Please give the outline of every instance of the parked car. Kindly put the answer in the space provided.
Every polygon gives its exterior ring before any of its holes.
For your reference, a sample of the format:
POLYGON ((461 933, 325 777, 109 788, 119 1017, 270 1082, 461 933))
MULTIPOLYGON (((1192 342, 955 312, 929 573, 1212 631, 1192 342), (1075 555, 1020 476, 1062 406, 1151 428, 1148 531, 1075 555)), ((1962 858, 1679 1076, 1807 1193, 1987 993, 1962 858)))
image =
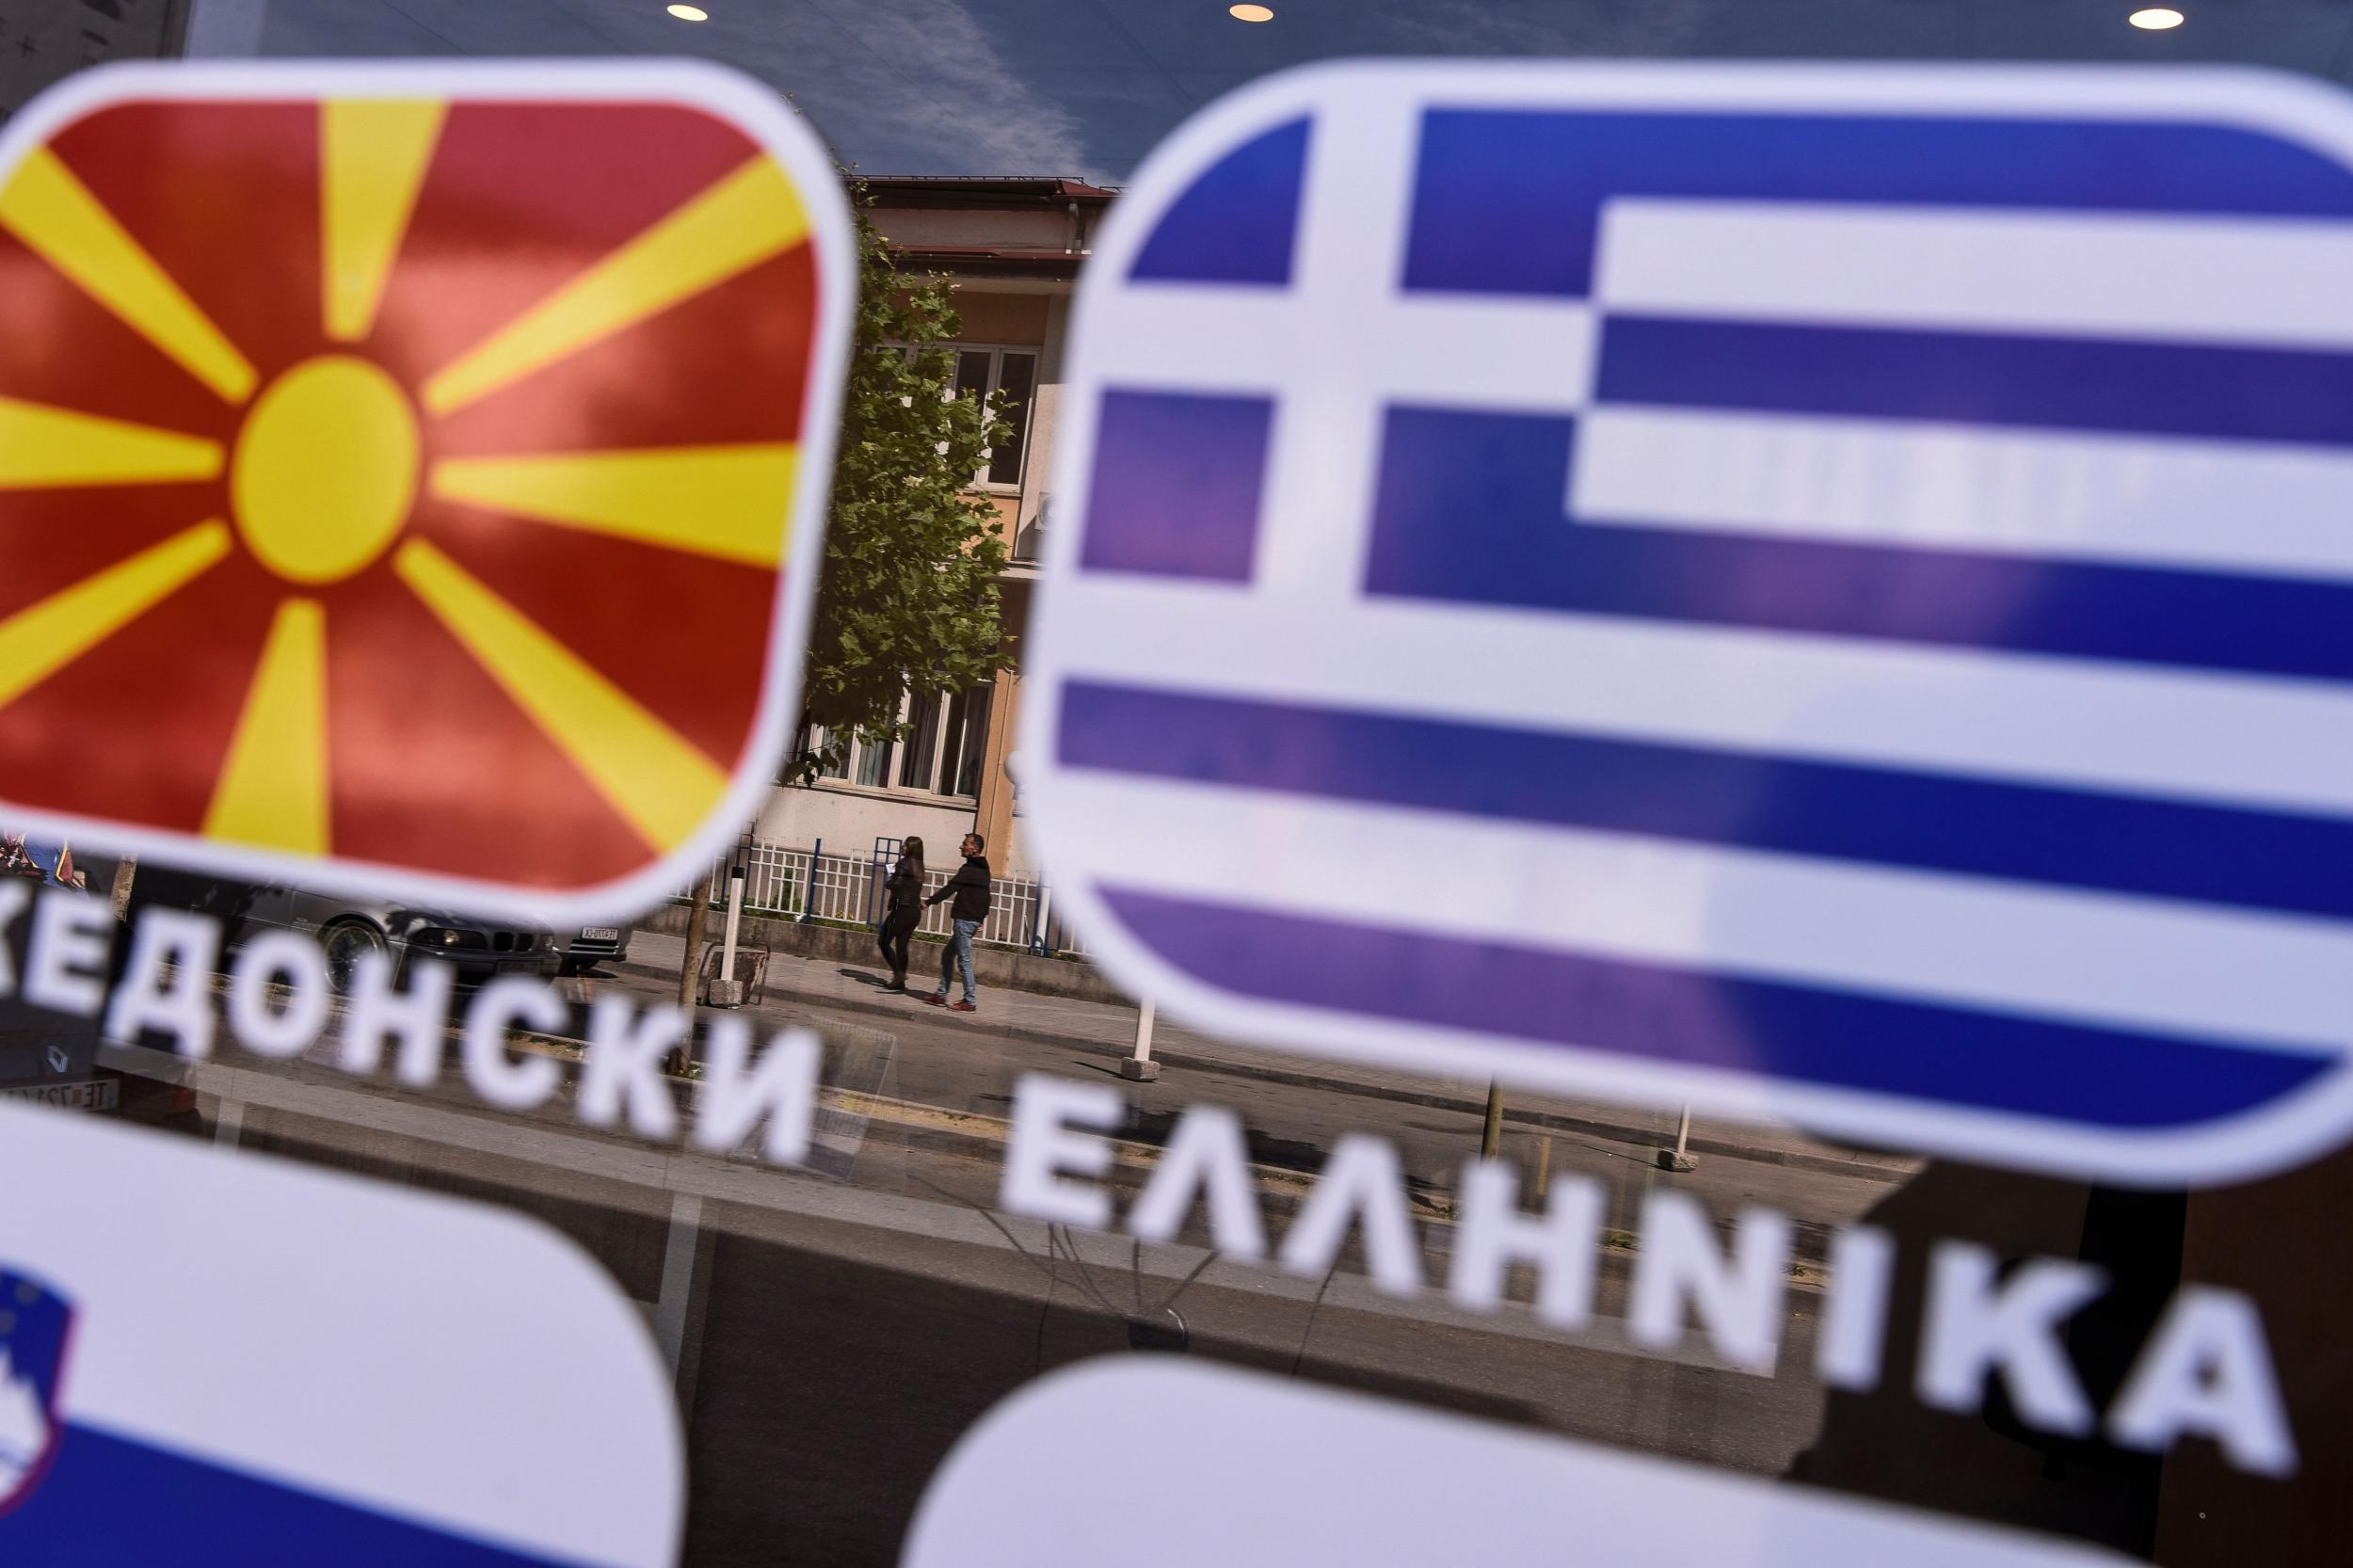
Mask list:
POLYGON ((626 958, 633 933, 632 924, 579 927, 561 942, 557 950, 556 967, 559 973, 568 976, 585 973, 600 963, 617 962, 626 958))
POLYGON ((555 948, 554 934, 544 926, 491 921, 439 908, 411 905, 391 900, 313 892, 285 886, 261 886, 143 866, 134 885, 133 904, 158 904, 199 910, 222 920, 224 956, 259 930, 277 928, 313 935, 326 953, 330 977, 338 989, 345 988, 360 959, 373 952, 389 952, 399 966, 421 953, 443 960, 456 968, 461 983, 480 983, 502 973, 540 973, 555 948))

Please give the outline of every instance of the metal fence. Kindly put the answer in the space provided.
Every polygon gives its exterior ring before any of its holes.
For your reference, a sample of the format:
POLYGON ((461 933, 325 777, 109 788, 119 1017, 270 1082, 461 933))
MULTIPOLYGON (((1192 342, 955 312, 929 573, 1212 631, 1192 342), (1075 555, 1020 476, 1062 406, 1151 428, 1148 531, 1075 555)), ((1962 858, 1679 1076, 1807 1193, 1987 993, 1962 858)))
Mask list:
MULTIPOLYGON (((877 840, 868 854, 854 855, 753 840, 722 867, 714 891, 714 906, 724 907, 729 866, 741 865, 745 877, 744 911, 773 918, 811 918, 870 926, 880 921, 884 885, 897 857, 898 840, 877 840)), ((1035 880, 999 876, 993 879, 990 911, 975 938, 990 945, 1084 956, 1084 946, 1053 910, 1049 888, 1035 880)), ((942 936, 949 935, 951 919, 947 903, 927 906, 918 930, 942 936)), ((952 869, 927 868, 926 895, 936 892, 951 879, 952 869)), ((692 899, 690 888, 680 895, 681 904, 692 899)))

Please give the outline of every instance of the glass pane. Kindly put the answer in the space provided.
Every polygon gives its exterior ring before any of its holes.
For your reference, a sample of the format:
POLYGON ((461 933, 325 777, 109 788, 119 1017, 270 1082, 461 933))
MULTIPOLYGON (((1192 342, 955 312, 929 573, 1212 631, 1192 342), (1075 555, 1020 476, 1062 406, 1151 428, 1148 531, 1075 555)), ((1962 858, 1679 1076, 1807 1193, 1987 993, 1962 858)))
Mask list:
MULTIPOLYGON (((849 769, 849 748, 845 745, 841 750, 826 760, 820 768, 820 777, 846 778, 849 769)), ((829 730, 820 728, 813 731, 814 739, 813 744, 819 745, 829 744, 833 738, 829 730)))
POLYGON ((903 746, 903 760, 898 780, 902 787, 929 789, 933 781, 933 767, 937 747, 939 701, 936 695, 920 695, 911 698, 908 713, 911 729, 903 746))
POLYGON ((1009 401, 1004 414, 1013 433, 994 449, 985 472, 989 483, 1016 484, 1020 482, 1030 405, 1035 378, 1036 357, 1032 354, 1005 352, 998 389, 1009 401))
MULTIPOLYGON (((1411 1017, 1728 1063, 1885 1061, 1891 1081, 1948 1072, 1961 1112, 2077 1090, 2121 1147, 2201 1084, 2340 1077, 2345 922, 2288 702, 2348 674, 2292 616, 2341 589, 2327 561, 2345 504, 2353 330, 2329 312, 2353 228, 2346 40, 2324 0, 0 0, 0 188, 48 83, 104 58, 190 52, 368 56, 707 55, 788 93, 847 166, 946 172, 862 180, 864 211, 965 342, 901 342, 904 326, 859 333, 865 351, 920 357, 937 398, 1002 395, 1009 433, 945 472, 926 430, 883 461, 947 488, 1024 485, 1032 422, 1043 448, 986 647, 1029 640, 1049 517, 1092 543, 1093 464, 1048 495, 1044 450, 1064 408, 1108 429, 1079 291, 1180 302, 1204 341, 1121 348, 1120 415, 1201 470, 1162 527, 1195 531, 1160 563, 1289 574, 1336 537, 1276 474, 1337 472, 1359 500, 1333 593, 1227 658, 1231 575, 1093 585, 1198 612, 1134 681, 1163 694, 1323 714, 1256 758, 1232 734, 1124 719, 1146 819, 1133 878, 1269 996, 1383 997, 1401 1054, 1438 1037, 1411 1017), (1854 57, 1731 91, 1733 119, 1633 66, 1623 113, 1454 98, 1361 136, 1357 108, 1253 127, 1141 278, 1098 237, 1160 232, 1174 188, 1122 190, 1138 160, 1225 88, 1277 64, 1440 50, 1620 70, 1601 56, 1854 57), (2283 703, 2247 747, 2185 743, 2157 854, 2101 846, 2121 816, 2078 818, 2145 777, 2094 775, 2104 712, 2164 753, 2158 684, 2283 703), (2177 89, 2075 75, 2104 60, 2263 61, 2309 142, 2156 112, 2177 89), (1249 766, 1255 822, 1307 824, 1328 864, 1294 887, 1293 844, 1216 832, 1208 791, 1149 781, 1249 766), (2015 704, 1984 728, 1938 732, 1947 671, 1992 664, 2026 706, 2090 696, 2056 740, 2015 704), (1608 639, 1675 674, 1654 702, 1577 688, 1552 649, 1608 639), (1868 141, 1833 80, 1950 56, 1937 81, 1884 81, 1889 129, 1868 141), (1486 736, 1411 800, 1417 732, 1486 736), (2041 960, 2025 1012, 1992 1013, 2003 952, 2041 960), (1319 321, 1334 273, 1360 344, 1292 328, 1319 321), (2129 963, 2112 933, 2169 932, 2166 963, 2129 963), (1897 820, 1889 802, 1969 798, 1949 822, 1897 820), (2034 823, 2090 821, 2085 847, 2034 838, 2034 823), (2249 944, 2273 925, 2312 957, 2273 961, 2249 944), (1723 685, 1693 649, 1756 651, 1723 685), (1639 856, 1595 848, 1604 805, 1639 856)), ((1272 1006, 1190 1024, 1097 969, 1081 872, 989 741, 997 687, 909 701, 904 741, 773 758, 778 788, 743 805, 741 920, 685 892, 557 931, 400 897, 121 860, 0 810, 0 1190, 34 1191, 8 1101, 200 1143, 221 1166, 302 1162, 494 1203, 568 1231, 660 1345, 694 1505, 680 1546, 646 1555, 530 1547, 617 1568, 934 1567, 949 1445, 1000 1400, 1080 1362, 1284 1372, 1296 1395, 1350 1388, 1365 1432, 1417 1406, 1563 1443, 1588 1488, 1514 1484, 1561 1504, 1551 1533, 1613 1562, 2019 1562, 2008 1550, 1872 1551, 1816 1536, 1817 1510, 1862 1496, 2201 1568, 2351 1561, 2353 1148, 2313 1127, 2266 1180, 2154 1189, 1923 1155, 1769 1118, 1743 1097, 1498 1086, 1477 1060, 1268 1057, 1272 1006), (158 971, 143 1035, 62 1010, 30 955, 58 931, 109 947, 87 976, 132 997, 128 943, 151 912, 218 921, 224 977, 265 936, 316 938, 327 1023, 310 1044, 158 971), (1012 1112, 1039 1084, 1120 1096, 1098 1224, 1053 1224, 1008 1201, 1012 1112), (714 1022, 820 1039, 802 1157, 688 1141, 732 1073, 708 1054, 714 1022), (925 907, 886 1000, 875 921, 906 840, 921 837, 935 891, 993 834, 976 1020, 924 1005, 952 926, 925 907), (636 1126, 586 1123, 597 1010, 715 1000, 674 1059, 614 1063, 636 1126), (378 957, 405 995, 422 963, 456 975, 448 1033, 350 1049, 353 986, 378 957), (1155 1239, 1130 1234, 1186 1116, 1241 1128, 1213 1192, 1155 1239), (547 988, 509 1066, 466 1062, 482 996, 547 988), (1687 1532, 1721 1496, 1741 1541, 1705 1551, 1687 1532), (1600 1460, 1647 1453, 1677 1497, 1600 1460)), ((58 156, 261 380, 233 408, 211 397, 54 263, 0 260, 0 407, 126 421, 164 467, 236 432, 305 355, 383 359, 391 376, 436 375, 738 166, 725 136, 665 149, 604 116, 237 114, 192 183, 174 135, 60 136, 58 156), (320 320, 322 229, 382 292, 367 336, 320 320)), ((202 579, 0 709, 9 801, 40 800, 28 775, 64 760, 105 795, 205 811, 269 624, 202 579), (96 706, 86 752, 46 727, 96 706)), ((789 399, 714 369, 736 346, 801 340, 752 302, 798 260, 771 258, 576 349, 463 421, 537 418, 575 391, 596 406, 580 437, 467 445, 469 456, 809 439, 789 399), (701 344, 684 374, 654 374, 662 344, 701 344)), ((594 542, 488 509, 468 520, 468 560, 632 700, 712 758, 763 666, 720 632, 702 567, 607 582, 594 542)), ((53 1478, 11 1440, 144 1381, 102 1331, 64 1364, 17 1290, 67 1232, 123 1248, 189 1241, 132 1205, 0 1213, 0 1568, 70 1511, 77 1561, 159 1560, 93 1544, 169 1489, 117 1487, 92 1511, 87 1434, 66 1436, 53 1478)), ((1183 1510, 1129 1512, 1089 1553, 1253 1558, 1192 1551, 1189 1527, 1248 1518, 1264 1481, 1300 1521, 1320 1496, 1302 1468, 1237 1456, 1350 1452, 1273 1421, 1072 1422, 993 1495, 1006 1519, 1067 1524, 1140 1479, 1182 1478, 1183 1510)), ((482 679, 423 647, 375 694, 329 680, 334 767, 387 692, 399 769, 520 801, 513 833, 420 811, 367 843, 493 881, 612 814, 568 753, 508 771, 506 741, 430 749, 482 679)), ((178 527, 172 487, 86 485, 70 505, 0 472, 0 618, 178 527)), ((1510 1561, 1501 1460, 1405 1437, 1347 1517, 1425 1500, 1464 1560, 1510 1561)), ((888 648, 853 650, 898 692, 941 666, 936 606, 888 648)), ((877 558, 939 569, 969 547, 877 507, 877 558)), ((552 1324, 563 1304, 464 1282, 472 1316, 552 1324)), ((0 465, 55 475, 41 444, 0 432, 0 465)), ((846 672, 838 621, 809 661, 808 690, 846 672)), ((1007 679, 1007 746, 1048 746, 1007 679)), ((577 1482, 613 1432, 536 1466, 577 1482)), ((1298 1562, 1385 1560, 1305 1533, 1298 1562)), ((1070 1559, 974 1538, 968 1558, 1070 1559)), ((251 554, 231 486, 214 524, 251 554)))
POLYGON ((961 762, 956 775, 955 792, 961 795, 978 796, 986 760, 990 700, 993 688, 982 687, 973 692, 964 722, 961 762))
POLYGON ((960 760, 964 755, 963 729, 972 699, 972 693, 958 693, 951 699, 943 727, 943 746, 937 776, 939 793, 957 793, 960 760))
POLYGON ((968 349, 958 353, 954 389, 957 397, 984 395, 987 391, 991 351, 968 349))

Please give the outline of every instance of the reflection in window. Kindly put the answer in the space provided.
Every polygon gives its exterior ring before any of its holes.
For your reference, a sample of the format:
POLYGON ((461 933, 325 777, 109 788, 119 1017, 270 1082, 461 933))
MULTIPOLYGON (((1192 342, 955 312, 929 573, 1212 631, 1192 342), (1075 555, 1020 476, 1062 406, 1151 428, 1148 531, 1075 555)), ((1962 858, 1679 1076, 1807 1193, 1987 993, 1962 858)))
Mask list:
POLYGON ((1021 483, 1030 408, 1036 379, 1037 354, 1030 349, 957 346, 953 392, 956 397, 984 397, 1001 392, 1008 401, 1002 414, 1012 432, 1005 441, 986 454, 983 468, 974 474, 975 483, 1016 488, 1021 483))
POLYGON ((1003 416, 1011 426, 1011 435, 992 451, 985 472, 986 481, 994 484, 1019 485, 1030 406, 1034 382, 1036 356, 1008 351, 1002 354, 997 388, 1008 401, 1003 416))
POLYGON ((979 795, 985 764, 991 687, 984 686, 959 696, 958 702, 967 705, 959 727, 962 738, 960 763, 953 771, 954 794, 975 797, 979 795))
POLYGON ((938 698, 936 695, 922 695, 910 697, 905 713, 911 728, 903 749, 904 755, 898 781, 902 787, 926 789, 931 787, 938 740, 938 698))

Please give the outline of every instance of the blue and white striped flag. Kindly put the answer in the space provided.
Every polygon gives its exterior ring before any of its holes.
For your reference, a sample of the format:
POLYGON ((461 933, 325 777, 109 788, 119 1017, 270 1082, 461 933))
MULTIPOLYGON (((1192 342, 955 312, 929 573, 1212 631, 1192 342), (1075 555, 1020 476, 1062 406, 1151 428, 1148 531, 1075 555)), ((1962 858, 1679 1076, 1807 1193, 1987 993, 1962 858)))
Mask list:
POLYGON ((1452 1075, 1795 1117, 1837 1132, 2050 1170, 2157 1182, 2233 1178, 2337 1142, 2353 1116, 2353 104, 2331 88, 2244 72, 1373 65, 1290 73, 1216 104, 1155 154, 1108 228, 1082 289, 1055 488, 1062 504, 1032 656, 1026 806, 1059 888, 1128 986, 1234 1035, 1452 1075))

